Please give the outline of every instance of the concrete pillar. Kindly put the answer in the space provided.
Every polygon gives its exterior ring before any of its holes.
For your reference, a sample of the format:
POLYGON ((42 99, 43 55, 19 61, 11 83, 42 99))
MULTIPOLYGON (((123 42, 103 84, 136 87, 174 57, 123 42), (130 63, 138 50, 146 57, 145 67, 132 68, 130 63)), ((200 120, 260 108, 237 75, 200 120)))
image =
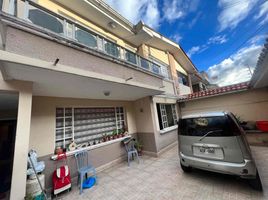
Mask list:
POLYGON ((191 76, 193 75, 189 74, 188 75, 188 79, 189 85, 191 92, 192 94, 193 92, 192 83, 191 76))
POLYGON ((29 144, 30 128, 31 117, 32 99, 32 90, 20 91, 19 93, 18 112, 17 119, 16 140, 15 139, 14 157, 13 166, 12 179, 10 197, 11 200, 20 200, 24 199, 26 190, 26 179, 27 161, 27 157, 29 144))
POLYGON ((147 46, 144 44, 142 44, 142 45, 138 47, 138 52, 137 50, 138 55, 139 55, 144 58, 147 58, 148 60, 149 55, 149 51, 147 46))
POLYGON ((175 61, 174 56, 168 53, 168 57, 170 69, 170 72, 171 80, 173 80, 174 94, 177 95, 179 94, 179 87, 177 73, 175 61))

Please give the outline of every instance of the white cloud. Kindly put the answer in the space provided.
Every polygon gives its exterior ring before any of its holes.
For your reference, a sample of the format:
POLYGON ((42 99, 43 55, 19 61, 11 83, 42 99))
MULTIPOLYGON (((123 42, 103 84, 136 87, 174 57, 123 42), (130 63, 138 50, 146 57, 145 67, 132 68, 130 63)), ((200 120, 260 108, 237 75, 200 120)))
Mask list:
POLYGON ((199 0, 172 0, 170 1, 164 1, 163 12, 164 16, 163 17, 164 19, 170 22, 172 22, 177 19, 179 19, 187 15, 188 13, 196 11, 199 4, 199 0))
POLYGON ((157 28, 159 26, 160 22, 160 12, 159 12, 157 0, 105 0, 107 4, 108 4, 114 9, 127 19, 134 24, 138 23, 140 20, 144 21, 147 25, 153 28, 157 28))
POLYGON ((228 28, 232 29, 234 28, 242 21, 246 18, 251 10, 258 1, 259 0, 250 0, 236 1, 238 2, 231 0, 219 0, 218 5, 221 10, 221 11, 218 17, 218 20, 220 24, 220 31, 222 31, 228 28))
POLYGON ((226 37, 226 35, 217 35, 219 36, 214 36, 208 39, 208 44, 222 44, 227 42, 228 40, 226 37))
POLYGON ((171 35, 171 39, 175 41, 177 43, 178 43, 182 40, 182 36, 180 34, 176 34, 172 36, 171 35))
POLYGON ((249 68, 250 66, 251 70, 255 68, 258 57, 261 51, 262 47, 261 45, 260 45, 253 44, 249 46, 241 49, 237 52, 224 60, 218 64, 216 64, 208 68, 208 73, 210 77, 214 77, 214 81, 212 78, 211 82, 220 85, 218 86, 223 86, 242 82, 250 80, 251 77, 248 66, 249 68))
POLYGON ((257 13, 254 17, 255 19, 259 19, 262 18, 262 22, 261 20, 260 25, 262 25, 266 23, 267 21, 268 23, 268 1, 265 1, 260 7, 260 9, 258 13, 258 15, 257 13))
POLYGON ((208 47, 207 45, 203 45, 199 46, 193 46, 187 53, 187 54, 190 58, 192 55, 200 53, 206 50, 208 47))
POLYGON ((193 54, 195 54, 200 50, 200 46, 193 46, 187 53, 187 54, 190 58, 193 54))
POLYGON ((209 45, 216 44, 222 44, 228 41, 228 40, 225 35, 217 35, 219 36, 214 36, 208 39, 207 43, 199 46, 193 46, 187 53, 188 56, 190 57, 195 54, 198 54, 208 49, 209 47, 209 45))

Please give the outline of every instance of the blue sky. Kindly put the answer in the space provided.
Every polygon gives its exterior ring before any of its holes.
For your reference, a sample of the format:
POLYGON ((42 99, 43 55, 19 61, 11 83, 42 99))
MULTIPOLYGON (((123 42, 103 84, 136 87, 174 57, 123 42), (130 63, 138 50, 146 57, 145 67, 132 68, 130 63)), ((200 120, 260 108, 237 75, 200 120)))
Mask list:
POLYGON ((206 71, 211 78, 211 81, 220 85, 227 85, 250 80, 250 73, 248 67, 253 71, 263 44, 268 35, 268 0, 171 0, 106 0, 107 3, 134 24, 141 20, 165 36, 175 41, 180 44, 196 66, 201 71, 206 71))

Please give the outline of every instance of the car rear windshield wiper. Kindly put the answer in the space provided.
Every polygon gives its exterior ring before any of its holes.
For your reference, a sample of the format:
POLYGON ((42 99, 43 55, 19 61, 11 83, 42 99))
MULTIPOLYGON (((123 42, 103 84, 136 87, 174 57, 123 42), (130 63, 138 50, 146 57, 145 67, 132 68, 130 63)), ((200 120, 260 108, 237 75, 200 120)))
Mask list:
POLYGON ((198 140, 201 141, 202 140, 210 134, 213 133, 217 132, 221 132, 224 130, 219 130, 221 129, 217 130, 213 130, 209 131, 201 138, 198 140))

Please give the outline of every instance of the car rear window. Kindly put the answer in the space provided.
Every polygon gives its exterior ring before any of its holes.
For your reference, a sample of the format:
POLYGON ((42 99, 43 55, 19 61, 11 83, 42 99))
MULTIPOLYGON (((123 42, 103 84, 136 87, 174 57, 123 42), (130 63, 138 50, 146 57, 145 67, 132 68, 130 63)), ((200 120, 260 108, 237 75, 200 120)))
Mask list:
POLYGON ((180 135, 193 136, 199 136, 201 137, 207 134, 207 137, 212 137, 233 136, 239 134, 233 130, 235 129, 232 128, 233 124, 230 118, 226 116, 214 116, 212 117, 207 117, 193 118, 183 119, 179 120, 179 127, 178 132, 180 135))

